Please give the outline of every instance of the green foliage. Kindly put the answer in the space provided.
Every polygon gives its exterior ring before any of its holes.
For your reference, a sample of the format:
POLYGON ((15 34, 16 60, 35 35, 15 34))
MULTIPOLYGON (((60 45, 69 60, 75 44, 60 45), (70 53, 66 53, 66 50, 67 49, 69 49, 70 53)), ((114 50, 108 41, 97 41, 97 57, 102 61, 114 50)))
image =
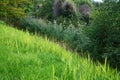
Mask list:
POLYGON ((99 64, 95 64, 90 60, 89 55, 87 59, 82 58, 79 56, 74 54, 74 55, 68 51, 67 51, 59 46, 59 45, 49 41, 47 38, 43 39, 42 37, 38 37, 37 35, 31 35, 27 32, 24 32, 16 30, 10 27, 3 24, 0 24, 0 68, 0 79, 3 80, 47 80, 119 80, 120 78, 120 77, 116 70, 112 70, 108 65, 107 67, 106 59, 104 65, 99 64))
POLYGON ((50 20, 54 19, 53 18, 53 4, 54 0, 46 0, 48 1, 44 0, 41 0, 37 1, 39 0, 35 0, 31 2, 34 4, 34 11, 33 9, 32 15, 36 17, 34 18, 42 18, 50 20), (39 3, 40 4, 42 5, 41 8, 38 8, 39 3))
POLYGON ((66 43, 69 47, 69 48, 73 48, 71 49, 78 51, 84 50, 84 51, 88 49, 88 45, 91 41, 90 40, 83 32, 83 28, 86 27, 86 26, 79 24, 79 28, 75 28, 73 24, 72 23, 67 26, 68 27, 63 27, 63 25, 59 24, 61 25, 57 25, 55 21, 54 20, 54 24, 50 22, 46 22, 40 19, 35 19, 28 17, 29 18, 22 19, 20 25, 21 23, 21 27, 24 29, 28 29, 27 30, 33 33, 37 32, 37 33, 42 35, 45 36, 47 35, 49 38, 53 38, 58 41, 66 43))
POLYGON ((107 57, 108 60, 111 65, 111 66, 116 67, 119 69, 120 69, 120 57, 119 59, 120 55, 120 22, 119 24, 120 18, 120 14, 119 10, 120 12, 119 2, 109 1, 111 2, 107 2, 103 3, 101 8, 96 16, 94 20, 93 25, 94 26, 90 27, 90 30, 86 33, 88 33, 91 40, 92 40, 92 44, 90 45, 95 45, 91 48, 93 48, 92 53, 93 53, 92 55, 95 59, 99 59, 101 61, 105 59, 107 57))
POLYGON ((1 0, 0 3, 0 18, 2 18, 4 20, 14 22, 12 23, 17 22, 15 21, 22 17, 25 17, 27 12, 28 10, 29 12, 29 8, 31 8, 30 0, 1 0))

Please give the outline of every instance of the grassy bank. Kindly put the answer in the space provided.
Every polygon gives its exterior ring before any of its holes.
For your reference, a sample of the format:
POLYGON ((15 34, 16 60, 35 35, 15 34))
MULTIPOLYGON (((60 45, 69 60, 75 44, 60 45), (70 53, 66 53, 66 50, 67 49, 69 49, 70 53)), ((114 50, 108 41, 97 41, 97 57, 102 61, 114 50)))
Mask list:
POLYGON ((94 64, 89 58, 87 59, 82 58, 64 49, 57 44, 54 43, 50 41, 46 38, 39 37, 36 35, 32 35, 27 32, 25 32, 17 30, 14 29, 2 22, 0 22, 0 80, 118 80, 120 79, 120 75, 116 73, 118 72, 117 71, 110 69, 108 65, 107 67, 106 64, 102 65, 98 63, 99 64, 94 64))

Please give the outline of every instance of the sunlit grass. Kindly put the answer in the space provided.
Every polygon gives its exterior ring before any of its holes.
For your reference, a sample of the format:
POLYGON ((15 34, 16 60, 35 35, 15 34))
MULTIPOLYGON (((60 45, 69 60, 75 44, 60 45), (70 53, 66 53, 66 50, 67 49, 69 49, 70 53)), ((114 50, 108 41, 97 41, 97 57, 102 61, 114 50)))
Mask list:
POLYGON ((116 70, 112 70, 109 66, 106 65, 106 63, 103 65, 99 64, 95 64, 89 59, 91 58, 85 59, 80 57, 74 53, 67 51, 59 46, 59 45, 52 42, 47 39, 47 37, 43 39, 42 37, 38 37, 37 35, 31 35, 27 32, 16 30, 10 27, 4 23, 2 22, 0 22, 0 80, 120 80, 120 76, 117 72, 116 70))

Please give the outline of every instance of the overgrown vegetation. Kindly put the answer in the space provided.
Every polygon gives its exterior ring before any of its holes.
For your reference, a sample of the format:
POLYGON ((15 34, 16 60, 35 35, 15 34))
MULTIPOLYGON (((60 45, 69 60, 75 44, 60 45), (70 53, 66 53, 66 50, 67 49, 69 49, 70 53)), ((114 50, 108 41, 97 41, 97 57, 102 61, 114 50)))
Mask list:
POLYGON ((113 70, 107 65, 106 60, 104 65, 99 64, 101 63, 95 64, 90 60, 90 56, 86 59, 82 58, 76 54, 75 53, 71 53, 60 47, 59 45, 49 41, 47 38, 43 39, 42 37, 38 37, 37 35, 31 35, 27 32, 19 31, 14 29, 9 26, 8 26, 3 22, 0 21, 0 65, 0 79, 3 80, 15 80, 13 79, 22 80, 52 80, 56 79, 59 80, 63 79, 68 80, 110 80, 119 80, 120 78, 120 77, 117 71, 115 70, 113 70))
MULTIPOLYGON (((90 52, 90 55, 92 59, 96 61, 98 60, 103 63, 106 58, 110 65, 111 66, 120 70, 120 42, 120 22, 119 24, 120 18, 120 9, 119 4, 120 6, 120 1, 118 0, 105 0, 101 3, 94 3, 95 5, 94 7, 93 3, 89 0, 63 0, 62 1, 59 7, 58 5, 54 6, 55 1, 53 0, 16 0, 12 1, 8 0, 1 0, 0 3, 0 19, 1 19, 7 22, 15 24, 15 26, 19 27, 19 29, 26 30, 30 32, 39 34, 42 36, 46 36, 51 39, 55 39, 56 40, 61 42, 59 43, 63 43, 67 46, 67 50, 68 49, 79 52, 81 55, 81 52, 90 52), (54 16, 56 13, 59 14, 57 17, 54 16)), ((84 56, 89 55, 86 53, 84 53, 84 56)), ((61 0, 55 0, 57 1, 61 1, 61 0)))

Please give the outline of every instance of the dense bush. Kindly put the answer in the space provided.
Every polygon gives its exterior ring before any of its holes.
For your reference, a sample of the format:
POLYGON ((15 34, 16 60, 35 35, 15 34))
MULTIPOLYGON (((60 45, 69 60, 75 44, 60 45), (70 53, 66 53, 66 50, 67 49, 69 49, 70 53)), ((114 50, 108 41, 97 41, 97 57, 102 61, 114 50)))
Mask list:
POLYGON ((119 24, 120 18, 120 8, 119 6, 120 2, 116 2, 112 0, 113 1, 105 2, 103 3, 102 6, 99 11, 94 20, 92 27, 90 27, 90 29, 86 31, 86 32, 92 41, 91 47, 92 51, 90 52, 93 54, 91 54, 93 58, 98 60, 98 59, 102 62, 107 56, 108 62, 109 62, 111 66, 116 67, 119 69, 120 69, 120 41, 120 22, 119 24))

